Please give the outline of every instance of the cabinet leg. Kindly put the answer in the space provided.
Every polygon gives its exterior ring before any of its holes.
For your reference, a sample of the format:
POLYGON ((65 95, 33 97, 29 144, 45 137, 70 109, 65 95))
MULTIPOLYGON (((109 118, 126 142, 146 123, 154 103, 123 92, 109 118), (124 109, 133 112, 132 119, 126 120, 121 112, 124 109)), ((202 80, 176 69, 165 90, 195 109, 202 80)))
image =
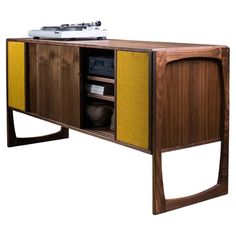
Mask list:
POLYGON ((222 92, 223 97, 222 102, 223 100, 222 107, 222 127, 221 134, 222 138, 221 147, 221 155, 219 173, 218 180, 218 184, 220 184, 224 189, 226 194, 228 191, 228 163, 229 141, 229 48, 222 49, 221 71, 223 80, 222 83, 223 87, 222 92))
POLYGON ((162 173, 162 168, 161 153, 154 153, 153 158, 153 213, 154 215, 162 213, 166 211, 166 201, 164 193, 164 189, 162 173))
POLYGON ((61 127, 60 131, 59 131, 55 133, 43 136, 34 137, 20 138, 16 136, 14 121, 13 110, 9 109, 7 109, 7 146, 10 147, 22 145, 31 144, 36 143, 49 141, 67 138, 69 137, 69 132, 68 128, 61 127))
POLYGON ((154 60, 156 63, 157 70, 156 77, 153 82, 153 132, 153 188, 153 214, 158 214, 162 213, 166 211, 166 201, 164 192, 164 188, 162 172, 162 154, 161 150, 162 132, 162 108, 163 104, 162 97, 164 85, 162 78, 165 70, 166 64, 166 56, 165 52, 160 52, 154 60))
POLYGON ((224 195, 228 193, 228 139, 221 141, 221 156, 218 181, 216 185, 208 189, 190 196, 183 197, 172 199, 166 199, 164 193, 164 188, 162 174, 161 158, 161 154, 157 152, 153 154, 153 214, 159 214, 168 211, 183 207, 203 201, 224 195))

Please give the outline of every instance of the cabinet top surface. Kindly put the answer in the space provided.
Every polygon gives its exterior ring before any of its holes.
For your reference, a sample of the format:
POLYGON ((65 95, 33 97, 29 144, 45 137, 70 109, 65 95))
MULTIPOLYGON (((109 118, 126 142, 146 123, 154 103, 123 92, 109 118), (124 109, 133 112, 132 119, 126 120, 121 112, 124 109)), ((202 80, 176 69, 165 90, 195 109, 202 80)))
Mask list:
POLYGON ((184 43, 164 42, 140 41, 126 40, 113 39, 105 40, 88 40, 84 41, 80 40, 79 41, 71 40, 47 40, 43 39, 21 38, 17 38, 15 39, 9 39, 7 40, 14 41, 42 44, 58 45, 62 45, 83 47, 107 48, 114 49, 126 49, 141 50, 145 50, 154 51, 159 49, 184 48, 193 48, 210 47, 214 47, 217 45, 195 44, 184 43))

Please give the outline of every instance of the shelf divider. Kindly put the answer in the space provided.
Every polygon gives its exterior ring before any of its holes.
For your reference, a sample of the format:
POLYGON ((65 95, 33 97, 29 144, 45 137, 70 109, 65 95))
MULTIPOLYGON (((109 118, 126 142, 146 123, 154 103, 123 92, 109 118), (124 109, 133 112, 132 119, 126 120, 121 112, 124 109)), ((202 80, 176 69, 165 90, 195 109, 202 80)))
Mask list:
POLYGON ((87 93, 87 96, 93 98, 104 100, 114 102, 114 99, 115 101, 113 94, 112 96, 110 95, 101 95, 93 93, 87 93))
POLYGON ((92 81, 96 81, 108 83, 114 84, 114 79, 110 78, 101 77, 95 76, 87 76, 87 79, 92 81))

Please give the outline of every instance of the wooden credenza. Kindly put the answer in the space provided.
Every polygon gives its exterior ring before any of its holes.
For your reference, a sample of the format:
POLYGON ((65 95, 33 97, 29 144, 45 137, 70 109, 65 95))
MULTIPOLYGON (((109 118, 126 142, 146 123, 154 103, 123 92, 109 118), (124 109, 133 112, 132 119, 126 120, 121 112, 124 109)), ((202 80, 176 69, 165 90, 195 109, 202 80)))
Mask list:
POLYGON ((153 155, 153 214, 161 213, 226 194, 228 190, 228 155, 229 133, 229 48, 225 46, 169 43, 116 40, 73 41, 40 40, 24 38, 26 39, 7 39, 7 135, 9 147, 65 138, 69 137, 68 129, 72 129, 92 135, 148 153, 153 155), (168 151, 209 143, 221 141, 221 155, 218 179, 215 186, 194 195, 175 199, 165 199, 162 172, 162 153, 168 151), (60 125, 61 129, 59 132, 45 136, 24 138, 17 137, 14 126, 13 111, 20 112, 60 125), (108 124, 98 127, 93 126, 88 120, 86 108, 89 104, 101 102, 113 110, 114 124, 113 130, 108 124), (91 76, 88 72, 88 59, 92 56, 110 57, 114 59, 114 75, 110 78, 102 76, 91 76), (101 95, 88 92, 86 88, 88 83, 109 84, 114 86, 114 95, 101 95))

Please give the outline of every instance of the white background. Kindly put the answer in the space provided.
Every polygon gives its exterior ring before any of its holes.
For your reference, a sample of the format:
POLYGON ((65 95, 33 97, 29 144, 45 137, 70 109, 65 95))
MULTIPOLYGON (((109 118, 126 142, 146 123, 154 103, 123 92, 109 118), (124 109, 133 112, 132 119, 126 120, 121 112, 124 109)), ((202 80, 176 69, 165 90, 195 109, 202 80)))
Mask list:
MULTIPOLYGON (((77 235, 114 235, 208 235, 235 235, 236 201, 236 171, 235 150, 233 141, 235 137, 235 66, 236 41, 235 34, 235 8, 232 0, 214 1, 201 0, 195 1, 180 0, 176 1, 166 0, 125 1, 121 0, 117 1, 94 0, 86 1, 51 1, 47 0, 35 1, 17 1, 9 0, 1 3, 0 14, 1 19, 0 52, 0 179, 0 236, 77 235), (230 191, 229 195, 156 216, 152 216, 152 175, 151 156, 134 150, 76 132, 70 130, 70 139, 12 148, 6 148, 5 93, 5 39, 11 37, 26 37, 28 29, 36 29, 44 25, 58 25, 64 23, 74 23, 101 20, 110 33, 109 38, 186 42, 229 45, 231 49, 231 107, 230 140, 230 191)), ((216 182, 219 157, 219 143, 167 153, 163 155, 165 189, 167 197, 187 195, 208 188, 216 182)), ((18 135, 25 136, 47 133, 58 129, 58 127, 23 115, 16 115, 16 126, 18 135)))

